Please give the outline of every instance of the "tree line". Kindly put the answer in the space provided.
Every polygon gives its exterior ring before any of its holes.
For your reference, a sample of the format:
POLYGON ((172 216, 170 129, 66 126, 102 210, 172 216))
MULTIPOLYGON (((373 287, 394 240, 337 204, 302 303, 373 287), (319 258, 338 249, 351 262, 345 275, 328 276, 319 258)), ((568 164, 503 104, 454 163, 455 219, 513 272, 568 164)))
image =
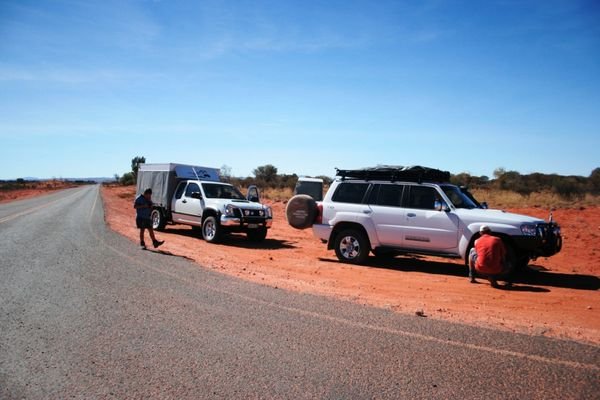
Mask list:
POLYGON ((566 176, 555 174, 545 174, 541 173, 521 174, 516 171, 508 171, 503 168, 497 168, 494 172, 494 179, 491 179, 486 176, 473 176, 467 173, 462 173, 451 176, 451 182, 455 184, 471 188, 497 190, 512 191, 520 194, 524 196, 528 196, 532 193, 543 192, 549 192, 554 193, 565 199, 582 198, 587 194, 600 195, 600 167, 594 169, 588 177, 571 175, 566 176))
MULTIPOLYGON (((588 177, 580 176, 566 176, 555 174, 547 174, 539 173, 523 174, 503 168, 496 168, 493 180, 487 176, 477 176, 464 172, 456 174, 451 174, 451 183, 462 186, 466 186, 473 189, 482 189, 512 191, 527 196, 535 192, 552 192, 565 199, 580 198, 587 194, 600 195, 600 167, 594 169, 588 177)), ((266 164, 255 168, 252 172, 253 177, 233 177, 231 167, 224 165, 220 168, 221 180, 239 187, 247 187, 253 184, 263 188, 279 189, 294 188, 298 179, 298 174, 280 174, 277 168, 271 164, 266 164)), ((131 161, 131 171, 124 174, 120 178, 117 174, 114 179, 124 185, 130 185, 136 183, 139 164, 146 162, 146 158, 142 156, 135 156, 131 161)), ((322 175, 316 177, 324 180, 325 185, 329 185, 332 181, 331 177, 322 175)))

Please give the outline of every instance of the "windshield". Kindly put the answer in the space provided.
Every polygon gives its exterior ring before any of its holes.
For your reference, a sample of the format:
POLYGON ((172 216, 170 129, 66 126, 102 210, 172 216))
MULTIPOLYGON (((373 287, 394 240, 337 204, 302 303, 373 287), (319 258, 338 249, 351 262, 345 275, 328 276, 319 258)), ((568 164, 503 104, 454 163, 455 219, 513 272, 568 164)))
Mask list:
POLYGON ((238 189, 233 186, 229 185, 214 183, 202 183, 205 195, 208 198, 231 199, 242 200, 246 200, 242 194, 238 189))
POLYGON ((453 185, 442 185, 441 187, 444 192, 449 199, 456 208, 463 208, 470 209, 479 208, 470 198, 461 191, 461 189, 453 185))

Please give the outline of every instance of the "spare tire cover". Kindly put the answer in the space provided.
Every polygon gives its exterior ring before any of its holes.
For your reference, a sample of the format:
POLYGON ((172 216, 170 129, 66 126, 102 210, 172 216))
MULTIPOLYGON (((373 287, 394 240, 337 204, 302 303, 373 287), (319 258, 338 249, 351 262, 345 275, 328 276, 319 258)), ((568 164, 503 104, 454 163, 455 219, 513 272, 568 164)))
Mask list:
POLYGON ((301 194, 295 196, 290 199, 286 207, 286 217, 289 225, 297 229, 305 229, 311 227, 313 224, 317 215, 317 206, 315 200, 310 196, 301 194))

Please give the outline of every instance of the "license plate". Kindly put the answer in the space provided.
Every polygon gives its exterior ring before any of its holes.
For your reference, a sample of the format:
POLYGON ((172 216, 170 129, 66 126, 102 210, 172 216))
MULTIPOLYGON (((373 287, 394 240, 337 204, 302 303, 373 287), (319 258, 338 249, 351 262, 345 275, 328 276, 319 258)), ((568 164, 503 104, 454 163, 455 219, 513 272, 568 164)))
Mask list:
POLYGON ((260 226, 257 224, 248 224, 248 228, 251 229, 256 229, 260 226))

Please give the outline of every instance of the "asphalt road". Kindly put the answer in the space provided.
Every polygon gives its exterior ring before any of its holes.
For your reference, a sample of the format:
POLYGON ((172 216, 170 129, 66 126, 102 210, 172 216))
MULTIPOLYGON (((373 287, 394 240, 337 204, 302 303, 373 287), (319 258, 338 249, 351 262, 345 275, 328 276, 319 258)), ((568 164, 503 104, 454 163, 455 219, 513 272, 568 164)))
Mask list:
POLYGON ((291 293, 275 288, 261 286, 211 272, 181 257, 144 250, 105 227, 98 186, 91 186, 34 199, 0 205, 0 399, 135 398, 196 399, 200 398, 355 399, 480 399, 487 398, 542 399, 600 399, 600 348, 571 342, 486 330, 342 302, 315 296, 291 293))

